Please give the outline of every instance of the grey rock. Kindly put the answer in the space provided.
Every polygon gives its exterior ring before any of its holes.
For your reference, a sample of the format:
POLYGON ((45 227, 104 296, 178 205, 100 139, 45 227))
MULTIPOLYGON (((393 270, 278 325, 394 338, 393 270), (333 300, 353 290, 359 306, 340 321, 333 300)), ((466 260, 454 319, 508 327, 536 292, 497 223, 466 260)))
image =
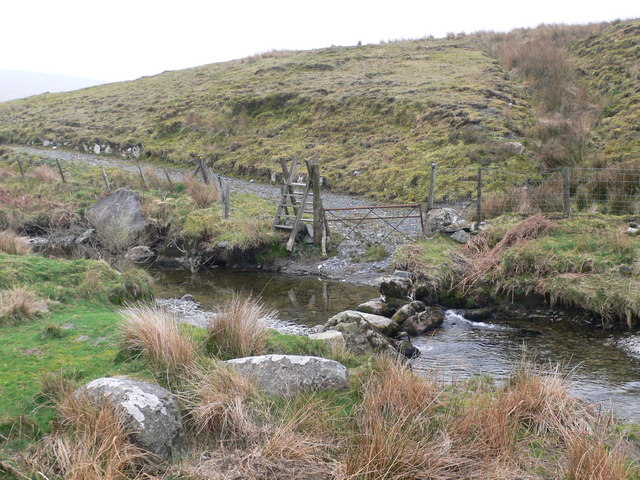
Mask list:
POLYGON ((361 312, 351 311, 344 311, 330 318, 325 325, 325 328, 340 331, 344 336, 347 348, 358 354, 380 354, 385 353, 392 354, 396 353, 395 348, 387 338, 378 331, 366 320, 361 312))
POLYGON ((410 279, 397 277, 383 277, 380 282, 379 287, 380 292, 384 297, 401 298, 407 298, 410 292, 412 286, 412 282, 410 279))
POLYGON ((319 340, 324 342, 332 346, 338 347, 346 347, 344 336, 341 332, 334 330, 326 330, 322 332, 309 334, 308 337, 313 340, 319 340))
POLYGON ((626 265, 624 265, 619 267, 619 273, 624 276, 628 276, 629 277, 633 275, 633 271, 632 268, 626 265))
POLYGON ((493 305, 494 306, 485 307, 481 308, 467 309, 462 312, 463 317, 469 320, 474 322, 483 321, 490 319, 497 311, 497 306, 493 305))
POLYGON ((423 302, 419 301, 414 301, 408 304, 407 304, 402 307, 393 315, 392 320, 396 322, 400 327, 400 328, 404 330, 403 324, 408 318, 413 316, 421 312, 426 310, 426 306, 423 302))
POLYGON ((80 395, 86 395, 94 401, 107 401, 119 408, 124 412, 128 427, 133 432, 130 437, 132 442, 141 448, 148 451, 165 460, 171 460, 181 456, 187 451, 187 443, 181 415, 174 394, 156 384, 124 378, 99 378, 82 387, 76 393, 80 395))
POLYGON ((311 328, 311 332, 316 333, 322 333, 326 330, 325 329, 323 325, 316 325, 312 327, 311 328))
POLYGON ((411 280, 413 279, 413 275, 411 272, 399 270, 395 270, 393 274, 393 277, 403 278, 407 278, 411 280))
POLYGON ((102 241, 113 247, 122 248, 131 245, 148 227, 150 223, 142 214, 139 196, 133 191, 122 189, 101 199, 93 206, 86 211, 86 215, 96 230, 102 241))
POLYGON ((384 316, 372 314, 361 312, 352 312, 355 313, 360 313, 361 316, 378 331, 384 335, 389 336, 393 336, 397 334, 399 328, 397 323, 390 318, 384 316))
POLYGON ((75 239, 75 243, 79 245, 87 242, 95 231, 94 229, 87 229, 79 236, 75 239))
POLYGON ((640 229, 635 227, 630 227, 627 229, 627 233, 628 233, 631 235, 638 235, 638 232, 640 232, 640 229))
POLYGON ((151 263, 154 259, 156 255, 148 246, 136 246, 129 249, 125 255, 125 259, 134 263, 138 264, 151 263))
POLYGON ((230 367, 243 376, 254 379, 265 393, 280 395, 294 395, 306 391, 333 390, 345 390, 349 388, 348 372, 345 366, 333 360, 311 356, 285 355, 263 355, 233 359, 226 362, 230 367))
POLYGON ((415 285, 413 293, 416 300, 422 301, 426 303, 433 303, 437 298, 437 292, 434 287, 435 286, 426 283, 415 285))
POLYGON ((460 214, 455 210, 451 208, 438 208, 429 210, 425 215, 424 224, 425 234, 432 235, 436 233, 441 232, 447 227, 460 223, 465 223, 460 214))
POLYGON ((428 307, 425 311, 420 312, 410 317, 403 322, 402 327, 409 335, 420 335, 441 325, 442 325, 444 318, 444 313, 442 309, 438 307, 428 307))
POLYGON ((49 247, 50 243, 51 243, 49 239, 42 237, 36 237, 34 238, 27 238, 27 242, 31 249, 36 252, 44 250, 49 247))
POLYGON ((356 311, 377 315, 385 316, 389 316, 391 312, 389 305, 380 298, 375 298, 357 306, 356 311))
POLYGON ((412 344, 408 337, 399 339, 394 342, 396 350, 401 354, 407 358, 411 359, 420 356, 420 350, 412 344))
POLYGON ((459 243, 463 244, 467 243, 467 242, 469 238, 469 234, 464 230, 458 230, 450 236, 453 240, 459 243))

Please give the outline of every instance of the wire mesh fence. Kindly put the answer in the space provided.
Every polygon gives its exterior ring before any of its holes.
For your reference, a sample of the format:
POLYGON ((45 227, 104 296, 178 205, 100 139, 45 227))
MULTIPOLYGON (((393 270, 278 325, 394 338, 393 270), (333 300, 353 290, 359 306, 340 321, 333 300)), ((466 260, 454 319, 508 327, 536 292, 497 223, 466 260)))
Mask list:
POLYGON ((428 208, 449 207, 459 209, 468 220, 480 221, 511 213, 530 215, 541 213, 558 213, 567 216, 574 212, 604 213, 614 215, 631 215, 640 214, 640 169, 586 168, 562 168, 536 173, 520 173, 494 168, 441 168, 434 165, 431 172, 428 208))

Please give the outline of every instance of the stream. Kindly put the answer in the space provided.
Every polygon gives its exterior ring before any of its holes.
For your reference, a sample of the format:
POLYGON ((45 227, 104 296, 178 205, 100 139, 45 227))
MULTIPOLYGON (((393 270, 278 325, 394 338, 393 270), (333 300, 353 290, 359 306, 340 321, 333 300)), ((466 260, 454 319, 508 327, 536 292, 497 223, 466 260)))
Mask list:
MULTIPOLYGON (((611 332, 540 320, 532 321, 495 320, 491 323, 472 322, 449 309, 442 327, 426 335, 412 338, 413 344, 421 350, 421 356, 412 361, 414 372, 435 375, 445 382, 459 381, 483 375, 491 375, 497 382, 504 381, 523 355, 523 350, 535 355, 537 362, 559 364, 569 373, 571 393, 593 403, 601 404, 605 410, 612 409, 617 416, 628 421, 640 421, 640 335, 624 332, 611 332), (521 328, 540 330, 542 335, 522 337, 521 328)), ((157 297, 174 298, 190 293, 205 309, 213 309, 236 294, 259 296, 268 308, 277 310, 281 320, 292 320, 308 326, 321 324, 338 312, 354 308, 359 304, 379 295, 375 287, 333 281, 311 276, 298 276, 256 272, 243 272, 216 269, 193 274, 188 272, 159 270, 153 274, 157 279, 157 297)))

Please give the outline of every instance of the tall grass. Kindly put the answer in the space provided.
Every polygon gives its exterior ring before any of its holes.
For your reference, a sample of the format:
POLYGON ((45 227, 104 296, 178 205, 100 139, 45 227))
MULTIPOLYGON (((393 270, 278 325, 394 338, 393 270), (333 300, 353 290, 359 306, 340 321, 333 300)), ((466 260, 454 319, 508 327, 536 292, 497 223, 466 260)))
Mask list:
POLYGON ((0 325, 5 324, 13 324, 25 321, 48 312, 48 307, 46 302, 38 299, 37 295, 32 291, 27 288, 17 286, 8 290, 0 291, 0 325))
POLYGON ((199 208, 205 208, 213 203, 221 200, 221 196, 217 189, 211 185, 199 182, 194 179, 188 179, 185 183, 189 197, 190 197, 195 205, 199 208))
POLYGON ((42 165, 37 167, 31 172, 29 174, 30 177, 40 182, 47 183, 55 183, 59 181, 59 176, 54 169, 46 165, 42 165))
POLYGON ((205 343, 209 351, 219 358, 226 359, 264 354, 267 338, 263 320, 275 315, 275 311, 268 311, 258 300, 251 297, 243 299, 235 295, 232 300, 224 307, 218 313, 210 322, 205 343))
POLYGON ((41 441, 33 455, 29 457, 28 464, 34 475, 46 478, 63 478, 67 480, 118 480, 144 478, 140 473, 140 464, 149 457, 146 453, 129 442, 130 432, 127 427, 124 414, 111 404, 106 402, 98 404, 81 395, 70 392, 60 403, 58 410, 60 420, 59 425, 54 432, 41 441))
POLYGON ((196 359, 196 350, 191 338, 182 333, 175 318, 165 310, 156 306, 141 305, 128 307, 123 310, 123 321, 120 328, 124 341, 125 348, 134 352, 139 352, 149 359, 153 366, 170 374, 179 373, 194 366, 196 359))
POLYGON ((0 231, 0 252, 1 252, 13 255, 26 255, 32 252, 26 241, 10 230, 0 231))

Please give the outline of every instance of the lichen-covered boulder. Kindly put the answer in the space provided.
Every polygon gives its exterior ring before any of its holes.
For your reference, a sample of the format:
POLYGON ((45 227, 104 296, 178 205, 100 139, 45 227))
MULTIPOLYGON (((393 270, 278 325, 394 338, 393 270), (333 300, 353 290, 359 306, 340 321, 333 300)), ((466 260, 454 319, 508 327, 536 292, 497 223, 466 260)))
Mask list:
POLYGON ((404 299, 408 297, 410 293, 413 281, 408 278, 392 276, 387 277, 383 277, 380 281, 379 288, 381 295, 388 297, 404 299))
POLYGON ((391 310, 388 304, 380 298, 375 298, 361 304, 356 307, 356 311, 371 314, 385 316, 391 316, 391 310))
POLYGON ((396 312, 391 319, 399 325, 402 330, 404 330, 403 323, 406 319, 419 313, 423 311, 427 308, 423 302, 419 301, 413 301, 403 306, 399 309, 396 312))
POLYGON ((234 370, 241 375, 255 380, 261 389, 270 394, 287 395, 294 395, 306 391, 335 390, 345 390, 349 388, 348 372, 345 366, 336 361, 314 356, 284 355, 276 355, 272 354, 234 359, 225 362, 234 370))
POLYGON ((146 382, 123 378, 100 378, 89 382, 75 393, 97 401, 107 401, 123 411, 129 428, 132 432, 131 437, 132 443, 164 460, 172 460, 186 453, 187 445, 184 428, 175 396, 167 390, 157 385, 146 382))
POLYGON ((442 325, 444 318, 444 311, 438 307, 427 307, 426 310, 420 312, 406 319, 402 324, 402 329, 410 335, 420 335, 441 325, 442 325))
POLYGON ((341 332, 334 330, 324 330, 324 328, 322 332, 313 333, 308 335, 309 339, 322 341, 332 346, 338 347, 338 348, 346 346, 345 340, 343 335, 341 332))
POLYGON ((121 189, 100 199, 95 205, 86 210, 86 216, 95 228, 102 242, 116 248, 123 248, 131 245, 148 229, 151 224, 142 214, 140 197, 135 192, 125 189, 121 189))
POLYGON ((451 208, 437 208, 429 210, 425 215, 424 222, 424 230, 427 235, 432 235, 436 233, 444 231, 453 225, 464 224, 464 220, 457 211, 451 208))
POLYGON ((364 313, 349 310, 337 314, 329 319, 325 324, 325 328, 340 331, 344 336, 347 348, 358 354, 365 354, 386 353, 393 354, 397 353, 392 343, 371 324, 366 319, 364 313))

